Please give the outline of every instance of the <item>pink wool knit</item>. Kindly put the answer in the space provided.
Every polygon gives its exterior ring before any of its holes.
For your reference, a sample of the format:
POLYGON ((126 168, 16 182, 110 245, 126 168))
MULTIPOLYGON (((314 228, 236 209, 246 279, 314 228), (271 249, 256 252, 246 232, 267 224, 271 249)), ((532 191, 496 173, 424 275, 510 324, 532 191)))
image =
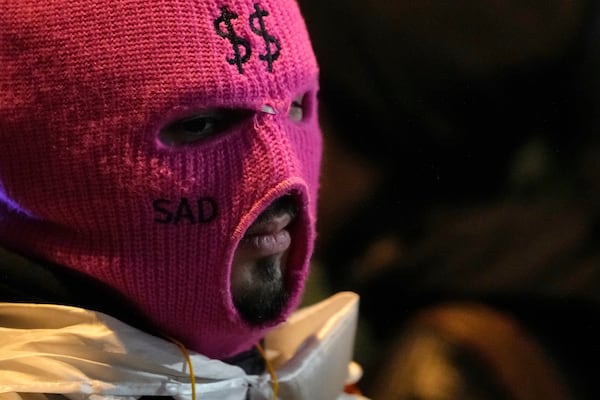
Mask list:
POLYGON ((316 115, 317 67, 306 30, 297 6, 292 0, 174 0, 168 1, 28 0, 0 2, 0 245, 80 271, 120 291, 160 330, 207 356, 222 358, 247 349, 257 342, 268 328, 282 321, 300 301, 313 243, 321 141, 316 115), (293 240, 285 277, 292 297, 281 316, 259 327, 245 323, 233 305, 229 284, 233 252, 249 225, 275 198, 292 193, 302 206, 291 232, 293 240), (174 121, 215 107, 253 110, 254 116, 220 134, 197 143, 175 147, 162 144, 158 133, 174 121), (298 122, 287 118, 290 101, 305 92, 304 120, 298 122), (265 105, 274 108, 276 115, 258 111, 265 105))

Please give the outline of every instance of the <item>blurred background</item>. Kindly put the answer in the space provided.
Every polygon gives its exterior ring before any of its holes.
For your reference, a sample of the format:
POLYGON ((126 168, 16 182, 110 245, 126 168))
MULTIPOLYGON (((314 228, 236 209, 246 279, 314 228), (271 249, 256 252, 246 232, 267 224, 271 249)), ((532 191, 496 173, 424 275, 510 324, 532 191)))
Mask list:
POLYGON ((356 356, 365 369, 360 389, 375 399, 599 399, 600 315, 600 117, 600 4, 592 0, 419 0, 322 1, 299 0, 321 67, 321 114, 325 146, 320 205, 319 239, 309 294, 353 290, 361 295, 361 319, 356 356))

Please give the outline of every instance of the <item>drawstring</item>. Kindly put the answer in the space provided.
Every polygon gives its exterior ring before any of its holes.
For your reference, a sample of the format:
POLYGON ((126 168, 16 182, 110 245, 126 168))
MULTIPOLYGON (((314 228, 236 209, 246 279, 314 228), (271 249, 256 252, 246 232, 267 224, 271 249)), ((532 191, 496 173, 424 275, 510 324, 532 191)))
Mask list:
MULTIPOLYGON (((178 347, 184 356, 185 359, 188 366, 190 378, 191 390, 191 394, 192 400, 196 400, 196 386, 195 375, 193 367, 189 353, 186 348, 182 343, 175 339, 168 337, 168 339, 178 347)), ((272 399, 277 400, 279 385, 278 378, 274 368, 268 359, 264 350, 261 345, 257 343, 256 347, 261 356, 265 362, 265 365, 270 375, 272 383, 273 396, 272 399)))
POLYGON ((180 342, 175 339, 168 337, 168 339, 178 347, 183 354, 185 359, 188 366, 190 378, 192 400, 196 400, 196 388, 195 375, 193 367, 189 353, 184 345, 180 342))
POLYGON ((273 395, 272 400, 276 400, 278 395, 279 384, 277 376, 275 371, 272 365, 268 359, 267 360, 266 354, 261 345, 257 342, 256 347, 265 362, 266 367, 271 377, 273 391, 273 395))

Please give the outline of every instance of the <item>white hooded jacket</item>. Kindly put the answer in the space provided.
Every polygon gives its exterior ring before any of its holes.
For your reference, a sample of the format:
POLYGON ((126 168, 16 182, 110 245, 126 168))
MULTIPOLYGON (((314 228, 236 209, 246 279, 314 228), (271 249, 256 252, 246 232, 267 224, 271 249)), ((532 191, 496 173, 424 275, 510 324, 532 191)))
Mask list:
MULTIPOLYGON (((49 398, 48 394, 60 394, 72 400, 101 400, 134 399, 144 396, 169 396, 179 400, 192 400, 190 372, 184 355, 177 345, 139 330, 103 313, 67 306, 39 304, 0 303, 0 400, 28 400, 49 398)), ((278 398, 294 400, 358 399, 362 397, 342 393, 344 385, 349 382, 348 366, 357 367, 351 360, 358 310, 358 295, 345 291, 310 307, 298 310, 288 321, 271 332, 265 339, 267 357, 276 370, 279 385, 278 398)), ((241 368, 191 352, 189 353, 195 376, 197 399, 273 399, 273 383, 269 374, 247 375, 241 368)))

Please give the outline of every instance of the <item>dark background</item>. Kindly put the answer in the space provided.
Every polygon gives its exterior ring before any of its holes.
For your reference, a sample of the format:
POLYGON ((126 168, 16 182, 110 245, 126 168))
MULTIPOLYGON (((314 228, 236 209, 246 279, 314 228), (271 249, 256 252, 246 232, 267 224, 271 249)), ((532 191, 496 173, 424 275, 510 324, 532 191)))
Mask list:
POLYGON ((560 0, 500 1, 332 1, 300 0, 321 68, 321 112, 326 144, 323 169, 316 274, 322 277, 327 291, 353 290, 361 294, 361 329, 358 342, 358 357, 365 367, 364 391, 369 391, 386 360, 387 348, 406 328, 407 321, 420 310, 459 299, 482 303, 511 315, 545 346, 582 398, 592 397, 599 368, 593 364, 600 354, 597 341, 600 294, 600 146, 598 110, 600 91, 600 16, 597 2, 560 0))

